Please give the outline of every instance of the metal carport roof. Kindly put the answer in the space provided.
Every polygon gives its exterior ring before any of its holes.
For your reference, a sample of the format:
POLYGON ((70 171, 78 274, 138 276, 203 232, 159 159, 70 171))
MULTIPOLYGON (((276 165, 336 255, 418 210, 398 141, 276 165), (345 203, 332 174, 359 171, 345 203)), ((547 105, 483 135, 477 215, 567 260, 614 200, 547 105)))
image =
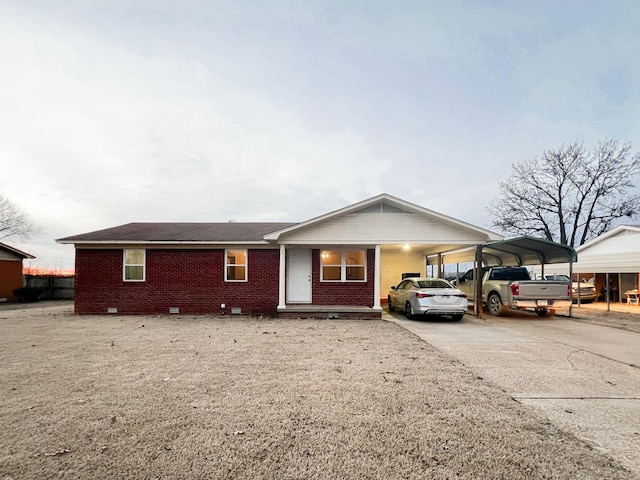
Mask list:
MULTIPOLYGON (((529 236, 522 236, 514 238, 491 242, 482 245, 482 255, 483 263, 487 266, 520 266, 562 263, 574 263, 577 259, 577 253, 571 246, 529 236)), ((475 260, 475 248, 446 253, 442 255, 444 264, 471 262, 475 260)), ((437 259, 430 257, 429 264, 437 263, 437 259)))

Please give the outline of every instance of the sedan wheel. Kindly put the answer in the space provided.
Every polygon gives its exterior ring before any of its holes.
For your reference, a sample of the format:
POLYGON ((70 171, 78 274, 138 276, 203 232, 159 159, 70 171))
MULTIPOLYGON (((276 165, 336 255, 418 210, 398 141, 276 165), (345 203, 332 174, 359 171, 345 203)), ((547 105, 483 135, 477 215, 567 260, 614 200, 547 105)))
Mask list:
POLYGON ((413 319, 414 317, 413 310, 411 305, 410 302, 407 301, 405 305, 405 315, 407 319, 413 319))
POLYGON ((392 302, 392 299, 389 295, 388 300, 388 311, 393 313, 394 309, 392 302))

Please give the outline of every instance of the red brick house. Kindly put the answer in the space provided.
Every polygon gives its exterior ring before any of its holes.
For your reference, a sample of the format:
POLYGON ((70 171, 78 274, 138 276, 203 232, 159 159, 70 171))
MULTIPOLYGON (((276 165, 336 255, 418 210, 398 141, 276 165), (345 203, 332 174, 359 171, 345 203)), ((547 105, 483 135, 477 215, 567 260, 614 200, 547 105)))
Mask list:
POLYGON ((94 232, 58 239, 58 243, 75 244, 76 253, 75 311, 81 314, 119 313, 124 314, 178 313, 183 314, 258 314, 286 316, 334 316, 381 317, 381 304, 390 286, 399 282, 402 271, 426 274, 427 256, 503 238, 499 235, 388 195, 383 194, 301 223, 132 223, 94 232))
POLYGON ((13 294, 13 290, 23 287, 23 259, 34 259, 36 257, 0 242, 0 301, 15 301, 16 299, 13 294))

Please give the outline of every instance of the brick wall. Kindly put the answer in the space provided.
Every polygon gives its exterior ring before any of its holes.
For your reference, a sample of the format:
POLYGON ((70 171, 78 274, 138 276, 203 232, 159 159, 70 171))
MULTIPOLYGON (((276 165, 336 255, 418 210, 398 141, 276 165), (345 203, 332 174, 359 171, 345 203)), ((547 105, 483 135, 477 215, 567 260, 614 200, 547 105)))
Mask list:
POLYGON ((375 250, 371 249, 367 250, 367 282, 320 282, 320 250, 314 249, 312 253, 312 303, 315 305, 332 305, 355 306, 362 306, 373 307, 375 263, 375 250))
POLYGON ((75 310, 78 314, 104 314, 110 306, 117 308, 119 314, 169 314, 169 307, 179 307, 179 314, 192 314, 223 313, 220 304, 227 304, 224 313, 230 313, 231 307, 241 307, 242 313, 255 314, 276 314, 278 301, 279 250, 248 250, 248 282, 224 282, 224 250, 190 250, 146 249, 146 282, 126 282, 122 280, 123 254, 121 249, 77 249, 76 255, 75 310))

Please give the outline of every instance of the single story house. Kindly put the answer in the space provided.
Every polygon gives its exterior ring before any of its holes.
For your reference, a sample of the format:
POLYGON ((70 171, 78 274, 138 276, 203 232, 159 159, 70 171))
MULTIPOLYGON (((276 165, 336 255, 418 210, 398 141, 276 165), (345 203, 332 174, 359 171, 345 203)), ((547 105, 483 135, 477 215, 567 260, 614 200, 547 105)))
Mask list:
POLYGON ((503 239, 498 234, 413 204, 387 194, 377 196, 300 223, 132 223, 103 230, 58 239, 57 243, 74 244, 76 253, 75 312, 81 314, 100 314, 107 313, 140 314, 176 313, 185 314, 260 314, 284 317, 356 317, 379 318, 390 286, 399 283, 404 272, 426 274, 426 256, 503 239))
POLYGON ((0 302, 16 301, 13 291, 24 286, 23 273, 23 260, 36 258, 29 254, 3 243, 0 243, 0 302))

